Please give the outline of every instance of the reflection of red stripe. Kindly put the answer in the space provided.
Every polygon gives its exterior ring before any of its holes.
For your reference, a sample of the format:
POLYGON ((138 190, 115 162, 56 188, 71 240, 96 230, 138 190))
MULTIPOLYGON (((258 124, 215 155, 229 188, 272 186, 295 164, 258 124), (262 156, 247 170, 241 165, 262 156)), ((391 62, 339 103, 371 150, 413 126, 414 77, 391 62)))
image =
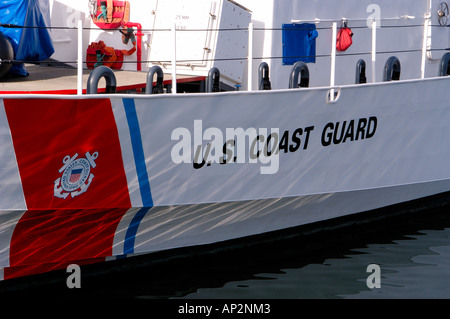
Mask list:
POLYGON ((5 268, 4 278, 7 279, 64 268, 75 261, 80 260, 79 264, 89 263, 88 259, 94 259, 90 261, 103 261, 105 257, 111 256, 114 236, 117 226, 122 217, 126 213, 126 209, 112 209, 108 210, 91 209, 87 210, 30 210, 25 213, 16 227, 11 240, 10 253, 10 268, 5 268))

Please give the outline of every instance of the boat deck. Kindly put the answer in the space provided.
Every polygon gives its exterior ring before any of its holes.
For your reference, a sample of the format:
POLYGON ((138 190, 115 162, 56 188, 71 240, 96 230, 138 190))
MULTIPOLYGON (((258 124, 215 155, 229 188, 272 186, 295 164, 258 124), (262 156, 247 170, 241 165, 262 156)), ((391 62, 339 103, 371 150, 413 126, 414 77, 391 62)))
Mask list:
MULTIPOLYGON (((27 77, 13 76, 8 78, 0 79, 0 94, 77 94, 77 69, 75 68, 50 66, 46 65, 26 64, 25 67, 29 74, 27 77)), ((145 92, 147 72, 114 70, 114 73, 116 77, 117 85, 116 91, 119 93, 124 92, 145 92)), ((204 82, 205 76, 195 76, 177 75, 177 83, 199 83, 204 82)), ((86 68, 83 72, 83 94, 86 94, 87 82, 92 70, 86 68)), ((164 86, 170 89, 172 81, 172 74, 164 74, 164 86)), ((98 85, 98 92, 101 93, 105 91, 106 81, 101 79, 98 85)))

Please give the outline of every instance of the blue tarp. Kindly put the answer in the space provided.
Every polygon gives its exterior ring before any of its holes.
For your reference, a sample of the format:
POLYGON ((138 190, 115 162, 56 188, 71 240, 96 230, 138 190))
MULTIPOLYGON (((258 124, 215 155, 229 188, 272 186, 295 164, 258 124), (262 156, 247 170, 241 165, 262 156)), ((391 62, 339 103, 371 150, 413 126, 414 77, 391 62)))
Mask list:
MULTIPOLYGON (((50 35, 45 22, 44 15, 49 15, 48 8, 45 4, 49 0, 0 0, 0 23, 5 24, 12 24, 20 26, 24 26, 24 28, 10 28, 0 27, 0 31, 9 38, 14 50, 15 56, 15 60, 24 61, 40 61, 48 59, 54 53, 54 49, 50 35)), ((12 67, 10 72, 26 76, 28 73, 22 64, 16 64, 12 67)))
POLYGON ((318 33, 316 30, 316 25, 314 24, 302 23, 304 24, 283 24, 282 27, 283 60, 283 65, 292 65, 299 61, 315 63, 316 59, 316 38, 318 37, 318 33))

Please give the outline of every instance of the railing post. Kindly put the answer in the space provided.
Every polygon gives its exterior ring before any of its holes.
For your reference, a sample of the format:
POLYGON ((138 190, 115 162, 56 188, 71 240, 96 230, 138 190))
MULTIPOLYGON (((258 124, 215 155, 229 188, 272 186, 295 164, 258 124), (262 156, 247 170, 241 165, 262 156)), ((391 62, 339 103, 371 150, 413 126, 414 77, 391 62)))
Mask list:
POLYGON ((173 41, 173 47, 172 66, 172 94, 176 94, 177 92, 177 81, 176 76, 177 78, 176 61, 177 58, 176 53, 177 46, 176 31, 176 24, 174 24, 173 27, 172 31, 173 41))
POLYGON ((375 83, 376 81, 376 35, 376 30, 377 28, 376 21, 375 18, 372 22, 372 83, 375 83))
POLYGON ((334 101, 334 95, 335 77, 336 57, 336 52, 337 32, 337 23, 333 21, 332 30, 332 45, 331 60, 330 81, 330 88, 331 86, 330 95, 330 99, 334 101))
POLYGON ((253 85, 253 35, 254 30, 253 26, 253 23, 249 23, 249 27, 248 32, 249 32, 248 37, 248 91, 252 91, 253 85))
POLYGON ((78 47, 77 68, 77 95, 82 95, 83 77, 83 24, 82 20, 78 20, 78 47))
POLYGON ((425 77, 426 62, 427 50, 428 35, 429 29, 430 18, 427 16, 425 19, 423 33, 424 31, 423 38, 422 50, 421 65, 421 79, 424 79, 425 77))

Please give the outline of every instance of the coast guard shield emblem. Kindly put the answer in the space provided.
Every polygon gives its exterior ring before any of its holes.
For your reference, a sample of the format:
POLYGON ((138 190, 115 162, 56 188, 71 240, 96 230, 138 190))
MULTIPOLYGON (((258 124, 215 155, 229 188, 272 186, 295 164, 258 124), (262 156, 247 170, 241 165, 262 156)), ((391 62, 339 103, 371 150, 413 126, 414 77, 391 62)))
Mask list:
POLYGON ((90 170, 96 167, 95 159, 96 160, 98 156, 98 151, 91 155, 88 151, 85 155, 87 157, 77 159, 78 153, 73 156, 74 157, 66 156, 63 160, 63 166, 58 170, 63 175, 54 181, 54 196, 60 198, 66 199, 70 193, 73 198, 82 194, 87 191, 94 177, 90 170))

